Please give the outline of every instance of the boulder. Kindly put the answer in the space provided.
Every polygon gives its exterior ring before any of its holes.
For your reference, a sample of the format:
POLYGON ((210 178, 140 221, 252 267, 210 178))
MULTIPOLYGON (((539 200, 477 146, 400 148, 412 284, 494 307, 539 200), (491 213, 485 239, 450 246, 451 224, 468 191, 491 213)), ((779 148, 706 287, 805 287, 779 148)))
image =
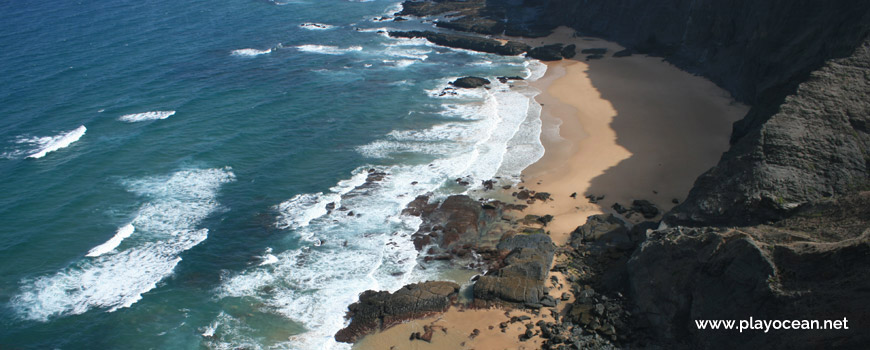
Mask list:
POLYGON ((528 51, 528 55, 529 57, 543 61, 557 61, 563 59, 562 52, 564 46, 561 44, 551 44, 553 45, 548 45, 534 48, 528 51))
POLYGON ((575 248, 579 248, 584 242, 594 242, 608 246, 612 246, 624 250, 632 249, 635 246, 630 238, 628 229, 623 222, 611 214, 600 214, 588 217, 585 224, 576 228, 571 234, 570 245, 575 248))
POLYGON ((372 332, 385 329, 408 320, 427 317, 447 310, 456 300, 459 290, 459 285, 452 282, 434 281, 406 285, 394 293, 382 291, 365 291, 359 297, 359 301, 349 306, 346 318, 350 319, 349 325, 335 333, 335 339, 339 342, 352 343, 363 336, 372 332))
POLYGON ((576 56, 576 45, 574 44, 569 44, 562 49, 561 52, 562 57, 566 59, 570 59, 576 56))
POLYGON ((545 296, 545 288, 544 284, 555 252, 555 248, 549 236, 538 234, 514 236, 504 240, 498 246, 498 251, 509 251, 503 262, 504 266, 499 269, 479 278, 473 286, 473 295, 476 305, 483 306, 488 305, 492 302, 497 303, 502 302, 531 305, 539 305, 540 300, 545 296))
POLYGON ((487 85, 491 83, 488 79, 483 78, 479 77, 470 76, 466 77, 460 78, 450 83, 452 85, 458 88, 475 88, 487 85))
POLYGON ((644 218, 649 219, 656 217, 659 213, 658 209, 655 205, 650 202, 646 200, 633 200, 631 210, 636 212, 641 213, 644 218))

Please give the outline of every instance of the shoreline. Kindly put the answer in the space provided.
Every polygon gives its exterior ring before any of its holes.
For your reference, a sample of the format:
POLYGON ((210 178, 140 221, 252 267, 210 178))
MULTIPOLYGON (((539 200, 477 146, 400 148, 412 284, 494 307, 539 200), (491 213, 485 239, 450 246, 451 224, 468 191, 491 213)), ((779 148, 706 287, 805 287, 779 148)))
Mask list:
MULTIPOLYGON (((569 60, 546 62, 547 70, 544 76, 528 83, 542 92, 534 98, 541 106, 543 157, 522 171, 522 180, 517 186, 483 195, 513 204, 527 204, 528 208, 514 215, 553 215, 553 220, 543 227, 558 248, 566 246, 573 230, 586 223, 587 216, 611 212, 631 225, 645 220, 638 214, 619 215, 610 206, 617 202, 629 208, 633 199, 647 199, 659 208, 659 216, 673 206, 672 199, 683 200, 698 176, 715 164, 728 147, 731 123, 743 117, 749 107, 735 103, 729 94, 704 78, 692 75, 654 57, 636 55, 616 58, 610 55, 623 49, 617 44, 596 39, 573 37, 573 32, 562 26, 548 37, 531 39, 509 38, 533 45, 560 43, 577 45, 578 56, 569 60), (608 48, 608 54, 602 59, 584 63, 581 49, 602 47, 608 48), (515 197, 518 189, 549 193, 551 199, 546 201, 522 200, 515 197), (605 197, 592 202, 585 196, 605 197)), ((452 306, 447 312, 427 318, 409 321, 368 335, 355 342, 352 349, 525 348, 540 348, 541 340, 538 335, 521 342, 520 337, 526 329, 522 323, 510 323, 510 317, 520 315, 530 316, 532 323, 542 320, 549 322, 555 321, 544 308, 539 314, 524 309, 476 308, 452 306), (423 326, 440 327, 444 332, 434 332, 430 342, 409 339, 409 335, 423 330, 423 326), (500 322, 509 322, 503 333, 499 326, 500 322)), ((570 285, 562 273, 550 271, 546 280, 549 287, 551 277, 555 277, 559 284, 570 285)), ((555 309, 563 315, 575 296, 570 295, 570 300, 559 304, 555 309)), ((557 254, 551 267, 564 260, 565 255, 557 254)))

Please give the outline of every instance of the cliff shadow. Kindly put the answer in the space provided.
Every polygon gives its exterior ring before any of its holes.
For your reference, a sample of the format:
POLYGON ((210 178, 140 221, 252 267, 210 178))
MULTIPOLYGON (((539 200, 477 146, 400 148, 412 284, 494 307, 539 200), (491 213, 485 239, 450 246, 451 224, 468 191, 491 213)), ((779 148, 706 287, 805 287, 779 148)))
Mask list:
POLYGON ((578 52, 584 48, 608 48, 607 54, 592 56, 580 54, 574 58, 588 65, 583 72, 602 99, 610 103, 615 114, 609 124, 615 135, 615 145, 624 148, 630 155, 591 180, 585 195, 606 196, 601 204, 608 209, 616 201, 628 208, 634 199, 651 200, 663 213, 685 199, 698 176, 716 164, 729 146, 732 123, 744 117, 748 110, 747 106, 735 102, 729 93, 704 78, 682 71, 659 58, 642 55, 616 57, 612 54, 623 48, 612 43, 587 38, 578 40, 578 52))

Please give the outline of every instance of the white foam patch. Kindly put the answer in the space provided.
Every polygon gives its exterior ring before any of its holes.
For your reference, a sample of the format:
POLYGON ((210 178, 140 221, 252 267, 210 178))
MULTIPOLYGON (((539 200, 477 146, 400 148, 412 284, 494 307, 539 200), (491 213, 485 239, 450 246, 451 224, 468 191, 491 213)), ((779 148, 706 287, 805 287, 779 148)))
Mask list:
POLYGON ((118 120, 130 123, 146 121, 167 119, 168 118, 176 113, 176 111, 149 111, 149 112, 130 114, 124 115, 118 118, 118 120))
POLYGON ((525 79, 529 81, 535 81, 543 77, 547 70, 547 66, 542 62, 538 60, 530 60, 522 62, 526 68, 527 72, 525 79))
MULTIPOLYGON (((462 78, 457 76, 457 77, 444 78, 439 80, 435 88, 425 90, 429 96, 433 98, 467 100, 464 102, 477 101, 481 101, 487 98, 488 92, 482 88, 475 88, 471 89, 467 88, 457 88, 451 85, 450 83, 460 78, 462 78)), ((494 79, 488 79, 492 82, 494 79)))
POLYGON ((230 168, 179 171, 169 176, 149 178, 126 182, 129 190, 149 199, 139 209, 135 218, 129 226, 135 227, 136 236, 127 235, 129 229, 122 228, 111 241, 90 250, 101 255, 79 261, 55 274, 22 281, 21 293, 12 299, 13 306, 24 318, 45 321, 52 317, 83 313, 94 308, 104 308, 110 312, 132 305, 142 298, 142 294, 156 287, 159 282, 169 275, 181 260, 180 254, 205 240, 209 230, 195 226, 219 207, 215 199, 221 185, 233 181, 235 177, 230 168), (126 249, 113 253, 111 249, 104 251, 117 240, 118 244, 133 240, 126 249))
POLYGON ((130 236, 134 233, 135 228, 132 224, 128 224, 120 228, 119 228, 114 236, 104 243, 91 249, 85 256, 92 257, 96 257, 110 252, 119 246, 124 239, 130 236))
POLYGON ((300 51, 310 53, 326 54, 331 55, 340 55, 351 52, 359 51, 363 50, 361 46, 353 46, 346 48, 340 48, 336 46, 322 45, 310 44, 305 45, 300 45, 295 47, 300 51))
POLYGON ((337 210, 341 205, 341 196, 345 194, 366 181, 367 174, 360 172, 348 180, 342 181, 332 188, 330 193, 300 194, 276 206, 276 208, 279 214, 276 226, 282 229, 297 229, 308 226, 313 220, 328 214, 327 205, 332 202, 337 210))
POLYGON ((305 29, 312 30, 326 30, 333 29, 336 27, 335 26, 327 24, 317 23, 312 22, 308 22, 300 25, 300 27, 305 29))
POLYGON ((383 60, 382 62, 386 65, 392 67, 401 68, 405 68, 412 65, 419 61, 415 60, 408 59, 404 59, 402 60, 383 60))
POLYGON ((82 125, 75 129, 70 131, 62 132, 54 136, 36 137, 19 137, 14 141, 18 145, 11 150, 0 154, 0 157, 10 159, 16 159, 24 157, 37 159, 45 156, 49 153, 65 148, 77 141, 86 133, 86 127, 82 125))
POLYGON ((231 55, 235 56, 248 57, 253 57, 270 53, 272 52, 272 49, 261 50, 257 49, 249 48, 245 48, 243 49, 238 49, 231 51, 231 55))

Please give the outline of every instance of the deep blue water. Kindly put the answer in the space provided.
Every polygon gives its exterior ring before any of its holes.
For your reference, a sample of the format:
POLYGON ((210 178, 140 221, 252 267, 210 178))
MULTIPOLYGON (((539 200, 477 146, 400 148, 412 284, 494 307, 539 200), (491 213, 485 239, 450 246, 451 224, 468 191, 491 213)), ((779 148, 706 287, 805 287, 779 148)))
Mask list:
POLYGON ((68 2, 0 2, 0 227, 0 349, 98 349, 345 348, 330 338, 342 326, 345 307, 365 289, 392 289, 431 276, 433 269, 422 270, 408 235, 416 230, 416 219, 400 215, 401 208, 418 195, 431 192, 437 197, 466 190, 451 185, 452 179, 467 176, 475 183, 497 176, 507 179, 540 156, 538 111, 532 88, 496 83, 496 75, 540 75, 540 66, 518 57, 500 57, 432 46, 423 41, 388 39, 377 28, 429 28, 429 23, 372 21, 396 10, 397 1, 308 0, 279 3, 253 0, 207 1, 84 1, 68 2), (491 77, 494 88, 438 97, 449 79, 472 74, 491 77), (382 182, 362 187, 370 168, 389 174, 382 182), (326 30, 302 25, 310 22, 328 25, 326 30))

